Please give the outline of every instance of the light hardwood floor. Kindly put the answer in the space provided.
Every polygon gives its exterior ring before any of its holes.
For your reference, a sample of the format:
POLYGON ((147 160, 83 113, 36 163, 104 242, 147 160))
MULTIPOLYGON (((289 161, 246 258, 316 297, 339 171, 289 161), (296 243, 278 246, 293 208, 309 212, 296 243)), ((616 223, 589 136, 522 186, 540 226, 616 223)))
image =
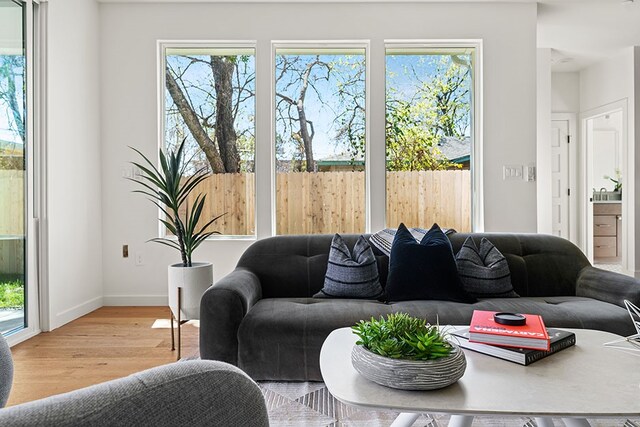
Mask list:
MULTIPOLYGON (((177 351, 171 351, 170 314, 168 307, 103 307, 51 332, 43 333, 12 348, 15 368, 13 385, 8 405, 13 405, 77 389, 98 383, 126 376, 132 373, 175 361, 177 351)), ((189 322, 182 326, 182 357, 198 354, 198 333, 197 322, 189 322)))

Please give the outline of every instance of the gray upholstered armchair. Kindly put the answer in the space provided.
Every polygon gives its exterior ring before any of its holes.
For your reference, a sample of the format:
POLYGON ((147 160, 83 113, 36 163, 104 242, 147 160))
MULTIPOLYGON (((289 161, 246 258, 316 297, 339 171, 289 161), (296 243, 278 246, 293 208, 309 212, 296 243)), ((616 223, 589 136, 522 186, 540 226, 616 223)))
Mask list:
MULTIPOLYGON (((221 362, 209 361, 189 361, 169 364, 151 369, 123 378, 71 392, 11 407, 0 410, 0 425, 23 426, 147 426, 236 426, 261 427, 269 425, 264 399, 258 386, 238 368, 221 362)), ((4 338, 0 338, 0 407, 4 407, 9 395, 13 374, 13 364, 10 350, 4 338)))

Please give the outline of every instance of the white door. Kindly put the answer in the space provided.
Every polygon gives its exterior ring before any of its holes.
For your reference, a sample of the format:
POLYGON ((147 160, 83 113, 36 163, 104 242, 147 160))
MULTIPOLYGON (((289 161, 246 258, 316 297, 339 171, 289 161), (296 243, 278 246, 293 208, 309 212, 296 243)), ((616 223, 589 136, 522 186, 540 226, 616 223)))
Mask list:
POLYGON ((569 120, 552 120, 551 133, 551 146, 552 200, 552 230, 553 234, 564 238, 569 239, 569 223, 570 219, 569 210, 570 191, 569 174, 569 163, 570 125, 569 120))

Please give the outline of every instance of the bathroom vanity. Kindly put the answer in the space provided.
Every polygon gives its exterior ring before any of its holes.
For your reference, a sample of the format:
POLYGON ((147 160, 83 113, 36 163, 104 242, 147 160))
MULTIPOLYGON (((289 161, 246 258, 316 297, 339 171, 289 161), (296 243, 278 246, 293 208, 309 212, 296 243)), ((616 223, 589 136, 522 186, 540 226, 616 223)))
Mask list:
POLYGON ((597 263, 615 263, 620 262, 622 245, 621 246, 622 230, 622 206, 621 201, 594 201, 593 206, 594 261, 597 263))

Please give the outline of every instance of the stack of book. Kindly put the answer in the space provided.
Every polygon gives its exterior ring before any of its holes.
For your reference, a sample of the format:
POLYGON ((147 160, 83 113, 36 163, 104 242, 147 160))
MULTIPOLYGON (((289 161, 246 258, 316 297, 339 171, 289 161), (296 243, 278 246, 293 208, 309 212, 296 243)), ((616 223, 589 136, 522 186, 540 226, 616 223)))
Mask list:
POLYGON ((528 365, 549 355, 571 346, 575 344, 575 333, 558 329, 546 328, 541 316, 528 314, 523 314, 526 318, 526 324, 521 326, 513 326, 496 323, 493 317, 496 312, 475 310, 471 322, 470 327, 457 330, 452 333, 460 347, 475 351, 524 365, 528 365))

